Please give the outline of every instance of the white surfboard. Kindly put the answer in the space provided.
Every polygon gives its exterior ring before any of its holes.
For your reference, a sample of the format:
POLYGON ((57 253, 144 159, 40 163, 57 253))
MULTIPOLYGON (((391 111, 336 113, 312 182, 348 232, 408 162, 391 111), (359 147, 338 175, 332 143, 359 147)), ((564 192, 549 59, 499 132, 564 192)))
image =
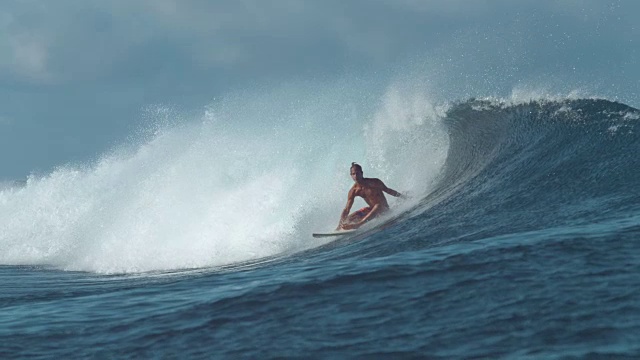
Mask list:
POLYGON ((355 233, 358 230, 341 230, 337 231, 322 233, 314 233, 311 235, 315 238, 330 237, 343 236, 355 233))

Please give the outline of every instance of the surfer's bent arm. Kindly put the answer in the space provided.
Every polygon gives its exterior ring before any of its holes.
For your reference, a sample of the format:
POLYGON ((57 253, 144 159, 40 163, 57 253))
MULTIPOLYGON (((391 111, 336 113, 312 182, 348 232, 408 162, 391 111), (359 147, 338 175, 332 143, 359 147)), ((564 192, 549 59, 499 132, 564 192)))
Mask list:
POLYGON ((403 197, 403 195, 397 191, 387 187, 381 180, 378 181, 380 181, 379 185, 380 185, 382 190, 392 196, 397 197, 403 197))
POLYGON ((368 221, 375 216, 379 214, 381 209, 379 204, 375 204, 364 218, 363 218, 357 223, 356 224, 358 227, 362 225, 368 221))

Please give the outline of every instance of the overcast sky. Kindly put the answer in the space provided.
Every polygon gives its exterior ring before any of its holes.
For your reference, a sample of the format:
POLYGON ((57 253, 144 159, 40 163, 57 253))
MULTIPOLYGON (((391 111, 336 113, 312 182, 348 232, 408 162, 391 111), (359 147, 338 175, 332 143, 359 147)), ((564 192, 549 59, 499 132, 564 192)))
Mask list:
POLYGON ((329 79, 352 75, 363 76, 397 72, 410 66, 444 88, 450 87, 451 96, 508 94, 518 84, 565 89, 586 86, 590 91, 638 106, 640 82, 639 51, 640 28, 637 24, 640 2, 596 0, 441 0, 215 0, 6 0, 0 6, 0 179, 15 179, 69 162, 86 161, 121 141, 137 126, 146 105, 167 103, 187 109, 200 109, 215 97, 233 90, 264 84, 320 78, 329 79))

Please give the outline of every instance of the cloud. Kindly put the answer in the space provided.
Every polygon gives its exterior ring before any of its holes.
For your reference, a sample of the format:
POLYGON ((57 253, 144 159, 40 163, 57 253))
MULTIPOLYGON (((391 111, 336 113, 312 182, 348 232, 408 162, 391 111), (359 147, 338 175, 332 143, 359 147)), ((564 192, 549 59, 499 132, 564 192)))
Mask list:
MULTIPOLYGON (((403 0, 398 3, 388 0, 343 2, 334 0, 324 2, 289 0, 258 1, 254 0, 233 0, 212 2, 165 0, 140 0, 109 2, 93 0, 81 2, 66 0, 52 2, 32 1, 9 2, 1 15, 7 19, 2 29, 10 35, 3 47, 7 50, 2 61, 4 69, 28 80, 61 81, 91 80, 97 77, 107 76, 121 66, 131 65, 131 61, 162 61, 153 52, 168 54, 192 66, 204 69, 227 68, 231 66, 259 66, 261 62, 273 64, 284 61, 317 61, 338 55, 367 58, 386 62, 407 40, 407 25, 398 26, 397 19, 389 18, 389 13, 399 18, 417 12, 436 14, 468 11, 469 7, 477 7, 462 1, 434 2, 403 0)), ((410 22, 420 21, 414 17, 410 22)))
POLYGON ((40 39, 23 34, 9 37, 9 43, 13 57, 12 62, 14 70, 19 74, 27 77, 33 79, 45 81, 51 78, 47 69, 48 51, 46 43, 40 39))
POLYGON ((27 0, 5 2, 0 13, 0 29, 4 35, 0 40, 0 78, 11 76, 21 81, 47 83, 76 83, 118 78, 142 78, 171 69, 176 77, 201 71, 224 74, 321 67, 325 64, 337 64, 342 59, 361 63, 386 64, 405 52, 436 48, 451 39, 451 35, 478 25, 488 26, 507 23, 520 14, 525 20, 530 12, 573 17, 581 21, 588 21, 612 9, 595 0, 506 1, 468 0, 356 0, 347 2, 335 0, 318 1, 290 0, 220 0, 215 2, 178 0, 83 1, 65 0, 50 1, 27 0))
POLYGON ((0 12, 0 32, 5 35, 0 38, 0 70, 7 72, 14 76, 33 81, 45 81, 49 79, 49 75, 47 70, 48 50, 45 38, 40 33, 21 30, 19 25, 13 14, 5 12, 0 12))

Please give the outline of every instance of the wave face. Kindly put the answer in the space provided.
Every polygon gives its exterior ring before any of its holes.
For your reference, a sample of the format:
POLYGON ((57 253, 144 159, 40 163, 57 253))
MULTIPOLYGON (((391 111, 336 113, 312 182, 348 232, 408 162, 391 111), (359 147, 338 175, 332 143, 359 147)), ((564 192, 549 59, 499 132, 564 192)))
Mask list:
POLYGON ((531 238, 540 238, 538 232, 579 234, 602 231, 633 231, 640 206, 640 179, 638 175, 640 161, 636 155, 640 149, 638 130, 640 111, 626 105, 599 99, 536 100, 527 102, 515 102, 473 99, 450 107, 441 121, 448 130, 449 144, 446 160, 429 192, 410 208, 398 216, 395 225, 372 235, 358 247, 350 247, 339 256, 387 256, 408 251, 430 251, 446 245, 472 246, 473 242, 487 239, 516 238, 524 242, 520 235, 531 233, 531 238))
POLYGON ((445 217, 461 223, 471 220, 477 223, 493 224, 491 234, 523 231, 572 224, 587 224, 637 207, 639 182, 638 178, 640 141, 637 128, 640 112, 625 105, 604 100, 577 99, 557 101, 533 101, 528 103, 510 104, 492 101, 473 100, 453 107, 448 113, 446 120, 450 134, 451 142, 442 180, 434 190, 423 202, 424 209, 439 206, 438 217, 445 217))
MULTIPOLYGON (((0 263, 7 265, 46 265, 64 269, 111 273, 214 267, 298 252, 318 245, 308 240, 310 232, 333 227, 350 181, 345 171, 349 164, 337 164, 338 158, 365 159, 365 169, 384 179, 389 186, 414 193, 414 201, 400 205, 396 214, 421 239, 428 233, 428 244, 454 242, 461 237, 473 239, 572 224, 588 224, 636 206, 638 193, 638 110, 621 104, 592 99, 542 100, 520 103, 491 100, 470 100, 440 111, 423 98, 392 89, 374 107, 354 96, 348 113, 333 113, 329 115, 347 120, 332 124, 330 131, 318 127, 319 111, 336 108, 339 96, 326 91, 320 104, 306 103, 286 109, 265 106, 273 98, 256 98, 249 107, 241 101, 247 94, 211 106, 197 124, 155 127, 140 145, 115 151, 88 167, 63 167, 44 177, 30 177, 25 185, 6 185, 0 193, 1 206, 0 263), (275 126, 256 129, 228 126, 260 116, 275 126), (348 120, 369 112, 365 124, 348 120)), ((176 115, 165 109, 157 110, 164 120, 176 115)), ((407 235, 400 243, 417 237, 407 235)))

